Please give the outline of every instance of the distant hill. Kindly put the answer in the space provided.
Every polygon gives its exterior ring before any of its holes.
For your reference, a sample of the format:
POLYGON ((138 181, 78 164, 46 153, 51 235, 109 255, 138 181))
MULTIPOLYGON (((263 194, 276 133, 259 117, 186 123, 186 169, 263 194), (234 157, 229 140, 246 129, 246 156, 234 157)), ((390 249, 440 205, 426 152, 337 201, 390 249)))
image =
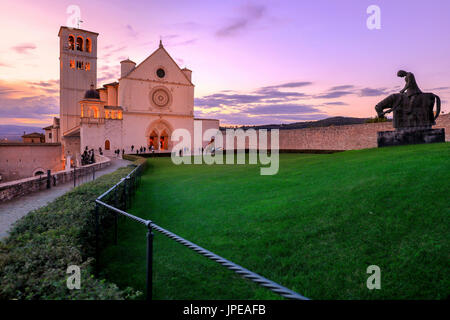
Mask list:
MULTIPOLYGON (((279 130, 288 129, 299 129, 306 128, 323 127, 345 125, 362 124, 371 118, 359 118, 349 117, 335 116, 337 117, 332 117, 320 120, 314 121, 308 121, 298 122, 287 124, 274 124, 254 126, 239 126, 239 128, 246 129, 251 129, 249 128, 258 129, 281 129, 279 130)), ((226 129, 226 127, 219 128, 222 130, 226 129)))
POLYGON ((39 133, 43 133, 43 127, 35 127, 16 125, 0 125, 0 140, 2 140, 6 139, 9 141, 20 141, 22 140, 21 136, 25 133, 31 133, 35 132, 39 133))

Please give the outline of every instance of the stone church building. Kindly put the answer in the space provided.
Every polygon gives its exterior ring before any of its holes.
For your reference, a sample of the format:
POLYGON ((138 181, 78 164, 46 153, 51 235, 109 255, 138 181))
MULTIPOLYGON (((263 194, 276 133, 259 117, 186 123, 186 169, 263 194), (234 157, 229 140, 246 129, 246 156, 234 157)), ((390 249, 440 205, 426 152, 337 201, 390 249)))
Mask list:
MULTIPOLYGON (((192 82, 192 71, 186 68, 181 69, 171 57, 161 42, 156 50, 142 62, 138 64, 128 59, 120 62, 121 68, 120 78, 115 82, 107 84, 97 89, 97 41, 98 33, 65 27, 61 27, 59 32, 60 44, 60 119, 58 127, 64 158, 80 159, 80 153, 87 148, 96 150, 102 148, 105 155, 113 155, 116 149, 125 150, 125 154, 131 152, 131 145, 135 148, 146 147, 148 151, 151 145, 156 152, 170 152, 173 145, 170 139, 172 132, 178 128, 187 129, 193 138, 194 121, 201 121, 203 130, 214 128, 219 129, 219 121, 212 119, 194 119, 194 86, 192 82)), ((55 126, 49 126, 47 130, 55 130, 55 126)))

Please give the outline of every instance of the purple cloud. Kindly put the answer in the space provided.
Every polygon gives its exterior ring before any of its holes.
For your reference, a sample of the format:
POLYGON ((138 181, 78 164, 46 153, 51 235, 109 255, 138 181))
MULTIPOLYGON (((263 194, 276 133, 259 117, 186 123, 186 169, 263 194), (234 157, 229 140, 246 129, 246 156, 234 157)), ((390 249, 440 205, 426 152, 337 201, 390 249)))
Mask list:
POLYGON ((248 5, 241 8, 242 16, 238 18, 233 20, 232 22, 216 31, 216 36, 221 37, 226 37, 233 36, 245 29, 251 24, 261 19, 264 15, 266 11, 266 7, 261 5, 248 5))
POLYGON ((36 49, 36 45, 32 43, 23 43, 12 47, 13 50, 20 54, 28 54, 30 50, 32 50, 36 49))
POLYGON ((354 93, 351 91, 334 91, 326 93, 316 96, 316 98, 321 99, 333 99, 341 97, 352 94, 354 93))
POLYGON ((381 88, 377 89, 371 88, 363 88, 362 90, 361 88, 359 95, 365 97, 370 96, 374 96, 387 95, 391 92, 386 90, 388 89, 386 88, 381 88))
POLYGON ((333 101, 335 102, 325 102, 324 105, 337 105, 339 106, 348 105, 347 103, 338 101, 333 101))
POLYGON ((2 108, 1 118, 26 118, 41 119, 52 116, 59 113, 59 105, 57 97, 52 97, 41 95, 33 96, 17 98, 10 98, 6 96, 0 96, 0 104, 2 108))
POLYGON ((282 83, 284 84, 269 86, 263 87, 259 90, 271 89, 290 88, 297 88, 307 86, 312 84, 312 82, 305 81, 303 82, 294 82, 282 83))
POLYGON ((258 125, 272 123, 290 123, 294 122, 303 121, 318 120, 327 117, 327 115, 323 113, 307 114, 261 114, 255 115, 248 113, 244 112, 228 114, 212 113, 203 113, 199 111, 195 111, 195 117, 206 118, 215 118, 220 120, 222 124, 252 125, 258 125))
POLYGON ((134 38, 138 36, 139 33, 129 24, 128 23, 125 27, 125 28, 127 32, 128 36, 134 37, 134 38))
POLYGON ((329 89, 329 91, 344 90, 350 89, 354 88, 354 85, 342 85, 338 86, 335 86, 329 89))
POLYGON ((292 105, 287 104, 283 105, 279 104, 272 105, 267 105, 257 106, 251 107, 246 109, 245 112, 255 115, 295 115, 313 113, 320 113, 321 111, 313 106, 307 105, 292 104, 292 105))

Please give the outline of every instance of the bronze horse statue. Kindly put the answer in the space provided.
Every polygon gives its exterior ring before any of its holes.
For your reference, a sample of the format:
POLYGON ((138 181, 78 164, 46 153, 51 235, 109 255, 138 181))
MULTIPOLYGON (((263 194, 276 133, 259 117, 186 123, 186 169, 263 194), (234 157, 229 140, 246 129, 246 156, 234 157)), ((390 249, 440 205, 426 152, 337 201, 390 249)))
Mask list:
POLYGON ((379 118, 384 118, 387 113, 393 112, 393 127, 397 129, 416 127, 429 128, 436 123, 435 122, 439 115, 441 107, 440 97, 432 93, 422 93, 422 92, 411 98, 406 94, 402 93, 391 94, 376 105, 375 109, 379 118), (435 100, 436 102, 436 110, 434 113, 433 111, 435 100))

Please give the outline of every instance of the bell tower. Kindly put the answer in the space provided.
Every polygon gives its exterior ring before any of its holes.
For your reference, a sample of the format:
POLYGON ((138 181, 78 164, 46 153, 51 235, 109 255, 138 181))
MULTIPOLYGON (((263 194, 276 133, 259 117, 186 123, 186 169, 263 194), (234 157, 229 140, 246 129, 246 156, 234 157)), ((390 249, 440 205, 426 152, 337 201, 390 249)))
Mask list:
POLYGON ((62 26, 59 31, 58 35, 60 39, 60 54, 59 58, 60 62, 60 128, 61 140, 65 146, 64 136, 69 133, 72 138, 76 135, 77 128, 80 124, 81 111, 79 101, 83 99, 85 93, 93 84, 96 88, 97 74, 97 41, 98 33, 80 29, 62 26))

